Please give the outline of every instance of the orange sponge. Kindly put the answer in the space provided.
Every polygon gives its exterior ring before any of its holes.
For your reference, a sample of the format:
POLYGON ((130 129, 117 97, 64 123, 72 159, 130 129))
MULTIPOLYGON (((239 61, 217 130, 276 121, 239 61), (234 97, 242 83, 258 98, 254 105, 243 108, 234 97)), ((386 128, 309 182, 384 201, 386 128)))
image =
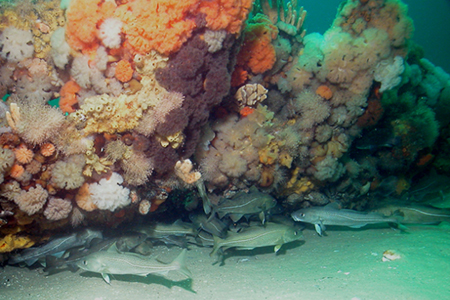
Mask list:
POLYGON ((76 110, 72 107, 78 103, 76 94, 80 91, 80 87, 75 81, 71 80, 67 82, 66 82, 60 91, 60 97, 59 106, 61 110, 65 113, 71 113, 75 111, 76 110))
POLYGON ((278 30, 276 26, 272 24, 270 20, 265 16, 259 14, 252 19, 253 23, 248 25, 244 32, 244 41, 237 58, 237 65, 246 68, 246 67, 250 68, 253 73, 259 74, 271 69, 276 61, 276 54, 275 49, 271 43, 278 35, 278 30))
POLYGON ((103 0, 73 0, 70 5, 67 11, 67 18, 68 22, 66 28, 66 39, 71 47, 77 50, 81 50, 87 47, 92 47, 92 44, 99 43, 96 37, 97 31, 97 24, 101 17, 100 10, 100 4, 103 0))
POLYGON ((123 82, 127 82, 131 80, 134 72, 130 62, 129 62, 125 60, 121 60, 117 63, 115 71, 115 76, 119 81, 123 82))

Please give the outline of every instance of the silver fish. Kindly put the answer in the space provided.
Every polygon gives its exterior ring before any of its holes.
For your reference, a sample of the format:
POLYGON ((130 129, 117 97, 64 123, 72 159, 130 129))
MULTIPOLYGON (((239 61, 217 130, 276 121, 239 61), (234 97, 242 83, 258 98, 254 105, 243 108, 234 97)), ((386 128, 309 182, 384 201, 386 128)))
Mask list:
POLYGON ((224 221, 217 218, 213 216, 209 217, 202 213, 198 213, 194 214, 190 214, 189 217, 192 222, 197 230, 204 230, 213 235, 216 235, 222 238, 225 238, 227 230, 229 226, 229 222, 224 221))
POLYGON ((56 238, 41 246, 29 248, 24 250, 17 255, 11 257, 8 262, 10 264, 15 264, 23 262, 29 266, 30 266, 36 262, 41 258, 43 258, 48 255, 61 255, 67 250, 76 247, 85 246, 89 244, 94 238, 102 238, 102 234, 100 231, 96 231, 88 229, 82 231, 77 233, 73 233, 67 236, 56 238))
POLYGON ((145 241, 147 237, 147 235, 143 233, 139 233, 135 232, 137 233, 127 233, 124 235, 118 238, 115 244, 116 247, 119 252, 129 252, 145 241))
POLYGON ((56 270, 61 269, 65 267, 69 268, 72 272, 76 272, 78 269, 75 264, 82 259, 87 256, 93 253, 100 251, 105 251, 111 248, 111 246, 115 244, 118 238, 113 238, 104 240, 98 239, 93 240, 90 247, 82 249, 76 248, 69 250, 69 256, 66 258, 59 258, 52 255, 46 255, 46 264, 45 271, 50 274, 55 273, 56 270))
POLYGON ((334 202, 322 207, 312 207, 298 210, 292 213, 291 215, 294 220, 312 224, 314 224, 316 232, 321 236, 326 229, 325 225, 330 225, 345 226, 355 228, 360 228, 369 224, 386 223, 394 223, 399 224, 399 218, 393 217, 386 217, 380 214, 371 212, 367 213, 346 209, 339 209, 338 204, 334 202))
POLYGON ((195 238, 195 242, 192 242, 192 243, 202 247, 213 247, 214 243, 214 240, 213 235, 203 230, 200 230, 195 238))
POLYGON ((404 224, 436 224, 445 221, 450 222, 450 209, 439 209, 431 207, 420 205, 396 205, 392 204, 373 210, 376 212, 388 217, 393 216, 401 216, 401 222, 404 224))
POLYGON ((187 236, 183 236, 169 235, 170 236, 165 236, 158 238, 149 238, 149 242, 150 241, 154 244, 159 244, 163 243, 167 246, 177 246, 181 248, 188 248, 187 243, 187 236))
POLYGON ((190 223, 185 223, 180 220, 178 220, 172 224, 153 223, 149 225, 142 225, 132 229, 134 231, 146 234, 148 238, 159 238, 169 236, 174 236, 195 235, 195 231, 190 223))
POLYGON ((187 250, 185 248, 174 261, 167 264, 162 263, 153 258, 148 257, 133 253, 122 253, 103 251, 94 253, 77 262, 77 266, 82 269, 91 272, 100 273, 105 281, 110 285, 110 274, 135 275, 146 277, 149 274, 157 274, 166 275, 171 271, 176 271, 190 278, 193 276, 185 264, 185 258, 187 250))
POLYGON ((205 214, 209 214, 211 211, 211 202, 207 194, 204 182, 203 180, 198 180, 194 183, 197 187, 198 191, 203 203, 203 206, 205 214))
POLYGON ((250 193, 241 192, 237 194, 231 199, 227 199, 221 203, 216 207, 213 208, 213 212, 210 217, 211 219, 215 212, 217 213, 220 219, 227 215, 235 222, 239 221, 244 215, 259 214, 260 219, 264 225, 265 219, 265 213, 276 205, 277 201, 273 197, 268 194, 260 192, 256 187, 252 187, 249 192, 250 193))
POLYGON ((252 226, 238 233, 230 232, 229 231, 227 239, 222 239, 214 235, 214 246, 210 255, 212 256, 218 252, 221 248, 225 250, 233 247, 240 250, 251 250, 255 248, 269 246, 275 246, 273 251, 277 252, 283 244, 298 240, 302 238, 302 233, 294 228, 286 225, 267 222, 264 226, 252 226))
POLYGON ((135 248, 134 251, 135 253, 140 254, 144 256, 149 256, 152 252, 153 248, 153 244, 152 241, 148 240, 146 240, 135 248))

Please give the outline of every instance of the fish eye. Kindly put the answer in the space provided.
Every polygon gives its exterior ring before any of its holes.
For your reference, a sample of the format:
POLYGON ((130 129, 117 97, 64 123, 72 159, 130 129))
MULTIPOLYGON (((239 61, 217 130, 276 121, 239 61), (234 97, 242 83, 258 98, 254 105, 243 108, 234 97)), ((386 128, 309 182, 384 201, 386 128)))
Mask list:
POLYGON ((86 265, 87 265, 87 260, 83 260, 83 264, 86 265))
POLYGON ((305 217, 305 213, 301 213, 300 217, 301 215, 301 217, 305 217))

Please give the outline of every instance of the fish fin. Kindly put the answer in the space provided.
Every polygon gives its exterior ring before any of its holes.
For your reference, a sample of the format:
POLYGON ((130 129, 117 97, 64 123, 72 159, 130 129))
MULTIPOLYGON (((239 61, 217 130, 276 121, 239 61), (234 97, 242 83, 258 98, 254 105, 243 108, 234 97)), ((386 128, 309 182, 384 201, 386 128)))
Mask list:
POLYGON ((106 273, 101 273, 101 275, 105 281, 106 283, 110 284, 110 278, 108 274, 106 273))
POLYGON ((282 247, 281 243, 280 245, 275 245, 274 250, 275 253, 277 253, 280 249, 282 247))
POLYGON ((259 214, 259 218, 261 221, 263 225, 265 222, 265 215, 264 211, 261 211, 259 214))
POLYGON ((39 260, 35 258, 31 258, 33 259, 28 259, 24 261, 27 266, 31 266, 39 260))
POLYGON ((74 264, 70 263, 68 264, 67 265, 68 269, 73 273, 77 272, 79 268, 79 267, 74 264))
POLYGON ((65 263, 64 259, 59 258, 51 255, 47 255, 45 258, 45 267, 44 271, 49 273, 53 273, 57 268, 63 266, 65 263))
POLYGON ((187 251, 186 249, 183 249, 176 259, 170 264, 178 267, 177 271, 182 274, 190 278, 192 278, 192 274, 191 272, 187 267, 185 261, 185 259, 187 251))
POLYGON ((392 223, 387 223, 393 228, 398 229, 402 232, 410 233, 409 232, 409 228, 400 223, 396 223, 390 222, 392 223))
POLYGON ((62 258, 66 252, 65 250, 63 251, 61 251, 56 253, 50 254, 53 256, 58 258, 62 258))
POLYGON ((109 247, 104 251, 111 253, 121 253, 123 252, 119 250, 116 244, 116 242, 113 243, 109 246, 111 247, 109 247))
POLYGON ((209 216, 206 221, 206 222, 210 222, 214 217, 216 213, 216 209, 214 208, 212 208, 211 214, 209 216))
POLYGON ((90 241, 86 247, 87 248, 91 248, 96 245, 103 241, 103 239, 101 238, 96 237, 94 238, 90 241))
MULTIPOLYGON (((216 211, 217 213, 218 219, 221 219, 228 213, 224 212, 216 211)), ((208 219, 208 223, 210 221, 209 217, 208 219)))
POLYGON ((340 210, 342 208, 340 204, 341 203, 336 202, 332 202, 324 206, 324 209, 336 210, 340 210))
POLYGON ((181 227, 185 227, 186 225, 181 219, 177 219, 172 225, 180 226, 181 227))
POLYGON ((356 228, 360 228, 365 226, 368 224, 361 224, 359 225, 350 225, 347 227, 356 228))
POLYGON ((215 255, 219 250, 221 247, 222 242, 223 240, 221 238, 214 235, 213 234, 214 244, 213 249, 211 253, 210 254, 211 257, 215 255))
POLYGON ((251 193, 254 192, 252 193, 259 192, 260 192, 258 188, 257 189, 254 185, 249 188, 249 193, 251 193))
POLYGON ((236 214, 229 214, 229 215, 233 222, 237 222, 245 215, 243 214, 238 214, 234 213, 236 214))
POLYGON ((322 226, 318 223, 316 224, 314 224, 316 232, 317 232, 319 236, 322 236, 323 230, 322 231, 322 226))

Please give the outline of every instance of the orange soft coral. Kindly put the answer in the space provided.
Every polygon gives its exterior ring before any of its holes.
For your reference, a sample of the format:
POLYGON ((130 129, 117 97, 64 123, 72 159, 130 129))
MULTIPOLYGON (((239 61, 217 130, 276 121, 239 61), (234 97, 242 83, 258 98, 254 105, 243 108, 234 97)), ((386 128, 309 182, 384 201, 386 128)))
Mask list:
POLYGON ((275 49, 271 43, 278 35, 278 30, 276 26, 272 24, 268 17, 259 14, 251 21, 255 22, 247 26, 244 32, 244 42, 237 58, 237 65, 250 68, 253 73, 260 74, 272 68, 276 60, 276 54, 275 49))
POLYGON ((231 78, 231 86, 234 87, 239 87, 245 83, 248 77, 248 72, 245 70, 244 70, 242 66, 236 66, 236 67, 233 72, 231 78))
POLYGON ((176 0, 134 0, 118 8, 115 13, 115 17, 118 17, 123 23, 123 31, 125 34, 125 46, 134 53, 146 54, 151 50, 155 50, 163 54, 169 54, 178 50, 181 46, 192 34, 192 30, 196 27, 194 19, 189 17, 193 12, 198 2, 197 0, 186 0, 182 1, 176 0))
POLYGON ((67 82, 66 82, 60 91, 60 97, 59 106, 61 110, 65 113, 71 113, 75 111, 76 110, 72 107, 78 103, 77 98, 77 94, 80 90, 81 88, 75 81, 71 80, 67 82))
POLYGON ((67 11, 67 18, 66 37, 67 41, 71 47, 77 50, 82 50, 86 48, 92 48, 93 46, 98 44, 97 35, 97 23, 100 21, 103 14, 100 14, 101 8, 100 4, 103 0, 72 0, 67 11))
POLYGON ((125 60, 121 60, 117 63, 115 71, 115 76, 119 81, 123 82, 127 82, 131 80, 134 72, 130 62, 129 62, 125 60))
POLYGON ((252 7, 252 0, 213 0, 209 1, 187 0, 182 1, 176 0, 139 0, 121 1, 121 5, 116 6, 114 1, 92 0, 73 0, 67 12, 68 24, 66 30, 66 35, 69 45, 76 50, 94 49, 100 44, 97 35, 99 26, 104 19, 112 17, 122 20, 123 26, 122 31, 125 36, 124 47, 134 54, 145 54, 153 50, 165 55, 178 51, 182 44, 192 35, 192 31, 196 28, 196 15, 204 15, 208 28, 215 30, 226 30, 234 35, 239 33, 252 7))
POLYGON ((207 27, 213 30, 220 30, 224 29, 233 34, 239 33, 252 7, 253 0, 213 0, 211 1, 201 1, 199 11, 207 16, 206 17, 207 27))

